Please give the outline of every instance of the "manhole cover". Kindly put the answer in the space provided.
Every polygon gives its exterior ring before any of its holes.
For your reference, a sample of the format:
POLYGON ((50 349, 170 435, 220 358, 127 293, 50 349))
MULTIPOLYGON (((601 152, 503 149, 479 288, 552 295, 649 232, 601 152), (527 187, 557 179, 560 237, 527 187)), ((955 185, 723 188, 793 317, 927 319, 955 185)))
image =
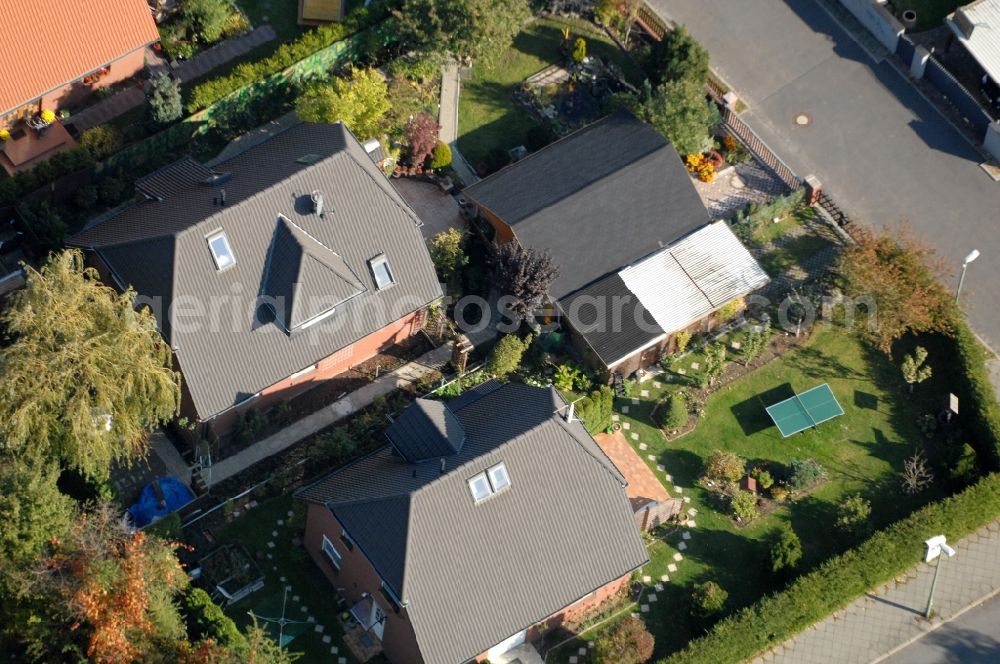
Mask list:
POLYGON ((738 175, 734 175, 730 180, 730 184, 732 188, 737 189, 742 189, 746 186, 744 181, 738 175))
POLYGON ((795 123, 799 126, 806 126, 810 124, 811 120, 810 116, 804 113, 799 113, 794 117, 795 123))

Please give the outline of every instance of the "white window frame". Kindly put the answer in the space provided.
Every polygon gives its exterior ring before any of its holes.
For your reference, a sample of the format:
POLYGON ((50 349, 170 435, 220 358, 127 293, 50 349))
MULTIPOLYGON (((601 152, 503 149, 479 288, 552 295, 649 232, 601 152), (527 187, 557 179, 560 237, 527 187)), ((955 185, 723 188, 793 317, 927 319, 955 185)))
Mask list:
POLYGON ((205 237, 217 269, 220 273, 234 266, 236 262, 236 258, 225 232, 221 230, 220 230, 205 237), (213 243, 221 239, 230 260, 227 264, 221 264, 220 259, 221 255, 217 253, 213 243))
POLYGON ((322 537, 321 550, 326 556, 337 570, 341 569, 343 556, 336 548, 328 537, 324 534, 322 537))
POLYGON ((509 489, 512 483, 510 477, 510 475, 506 468, 504 463, 501 462, 488 468, 486 473, 491 487, 494 493, 499 493, 509 489), (506 484, 503 486, 498 486, 494 476, 498 472, 502 472, 502 477, 506 480, 506 484))
POLYGON ((394 285, 395 281, 393 271, 384 252, 372 258, 368 261, 370 270, 374 279, 377 290, 384 290, 394 285), (389 282, 383 285, 379 283, 378 274, 376 266, 384 266, 389 278, 389 282))
POLYGON ((469 479, 468 482, 469 489, 475 503, 480 503, 492 496, 494 492, 485 472, 481 472, 469 479), (486 494, 479 497, 475 489, 475 485, 481 480, 486 492, 486 494))

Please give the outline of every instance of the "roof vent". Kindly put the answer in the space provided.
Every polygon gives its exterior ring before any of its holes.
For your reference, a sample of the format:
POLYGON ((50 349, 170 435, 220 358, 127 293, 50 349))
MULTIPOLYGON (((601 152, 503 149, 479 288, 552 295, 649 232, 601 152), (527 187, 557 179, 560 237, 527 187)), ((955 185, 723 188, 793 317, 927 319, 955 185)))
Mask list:
POLYGON ((312 192, 310 197, 313 205, 313 211, 316 216, 320 218, 324 218, 324 198, 322 192, 317 190, 312 192))

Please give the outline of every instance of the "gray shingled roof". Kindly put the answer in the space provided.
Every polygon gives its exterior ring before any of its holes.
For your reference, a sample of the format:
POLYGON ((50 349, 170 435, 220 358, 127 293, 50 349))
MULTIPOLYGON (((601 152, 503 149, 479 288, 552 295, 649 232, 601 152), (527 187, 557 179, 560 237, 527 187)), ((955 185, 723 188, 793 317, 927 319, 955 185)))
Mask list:
POLYGON ((645 563, 648 557, 623 488, 624 479, 579 422, 567 424, 557 411, 566 405, 554 390, 513 383, 501 386, 494 383, 476 391, 473 397, 454 401, 456 415, 467 435, 460 453, 445 457, 445 472, 436 464, 408 464, 388 446, 342 468, 296 494, 299 498, 328 506, 349 535, 405 605, 425 664, 452 664, 464 662, 525 627, 552 614, 645 563), (511 488, 478 504, 474 503, 466 480, 501 461, 507 466, 511 488))
POLYGON ((407 461, 416 463, 460 452, 465 440, 465 433, 461 424, 450 409, 442 401, 420 398, 408 407, 392 424, 387 430, 386 434, 396 451, 407 461))
POLYGON ((463 193, 510 225, 521 244, 550 252, 561 273, 550 288, 550 296, 559 299, 651 253, 710 221, 706 211, 677 152, 669 142, 648 125, 624 111, 598 121, 538 151, 465 189, 463 193))
POLYGON ((143 180, 143 187, 156 197, 134 205, 74 236, 69 243, 99 252, 122 284, 131 285, 150 302, 163 333, 174 350, 199 417, 209 418, 440 297, 440 287, 420 230, 420 221, 343 125, 298 124, 213 166, 215 174, 230 173, 231 178, 214 186, 206 183, 205 170, 186 158, 143 180), (335 312, 314 325, 288 334, 279 322, 262 318, 259 296, 279 289, 277 283, 282 282, 290 322, 303 322, 336 303, 335 312), (283 274, 267 271, 267 260, 275 245, 280 215, 295 225, 286 227, 294 243, 280 240, 282 255, 295 243, 315 261, 298 270, 290 263, 282 266, 283 274), (218 272, 205 237, 219 230, 225 232, 237 261, 233 267, 218 272), (367 263, 384 252, 396 281, 391 288, 377 289, 367 263), (309 194, 316 190, 324 192, 326 213, 322 219, 313 214, 309 194), (313 165, 296 161, 309 152, 323 157, 313 165))

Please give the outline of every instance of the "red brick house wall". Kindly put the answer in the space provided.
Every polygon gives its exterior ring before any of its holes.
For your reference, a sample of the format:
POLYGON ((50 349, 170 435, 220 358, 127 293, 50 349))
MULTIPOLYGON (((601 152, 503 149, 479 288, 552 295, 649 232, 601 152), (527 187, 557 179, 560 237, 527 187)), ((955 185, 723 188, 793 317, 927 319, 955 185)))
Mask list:
POLYGON ((357 545, 350 551, 341 539, 342 527, 330 510, 321 505, 309 504, 307 510, 305 533, 303 543, 305 549, 333 587, 341 593, 352 605, 362 599, 362 594, 366 592, 380 604, 387 616, 382 643, 385 654, 393 664, 424 664, 405 607, 396 613, 381 593, 381 579, 357 545), (341 567, 338 571, 321 549, 324 533, 342 556, 341 567))
POLYGON ((118 58, 110 63, 108 72, 92 84, 86 85, 82 82, 82 78, 90 74, 89 72, 79 79, 49 93, 44 94, 41 99, 41 107, 55 111, 81 102, 98 89, 110 86, 133 77, 142 71, 145 66, 145 46, 118 58))

